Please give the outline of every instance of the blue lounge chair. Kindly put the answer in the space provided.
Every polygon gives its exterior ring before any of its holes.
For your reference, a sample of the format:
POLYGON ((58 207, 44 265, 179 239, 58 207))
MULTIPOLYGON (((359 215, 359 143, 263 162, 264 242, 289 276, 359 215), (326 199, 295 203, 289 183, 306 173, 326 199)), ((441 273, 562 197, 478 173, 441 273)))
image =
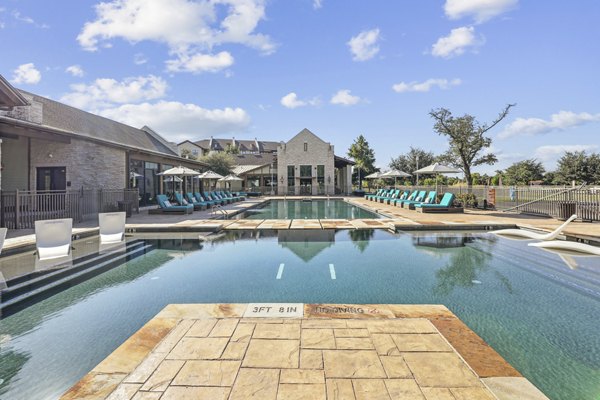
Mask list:
POLYGON ((218 204, 217 202, 210 200, 209 200, 202 196, 199 192, 195 192, 194 195, 194 197, 197 201, 206 203, 208 207, 211 207, 218 204))
POLYGON ((239 201, 239 198, 234 196, 230 195, 223 191, 220 191, 218 192, 223 198, 231 200, 229 201, 231 202, 235 202, 239 201))
POLYGON ((408 208, 412 210, 414 210, 416 205, 419 204, 435 204, 435 203, 437 199, 437 192, 435 191, 430 191, 429 193, 424 200, 420 201, 415 201, 405 202, 403 205, 404 208, 408 208))
POLYGON ((419 197, 420 193, 423 193, 423 197, 424 197, 426 192, 421 192, 417 190, 414 190, 407 199, 401 200, 396 201, 395 204, 397 206, 402 207, 404 202, 409 201, 414 201, 419 197))
POLYGON ((388 204, 392 205, 396 205, 398 202, 406 200, 410 197, 411 193, 409 190, 405 190, 398 198, 391 200, 390 200, 388 204))
POLYGON ((215 205, 223 205, 226 203, 225 201, 220 199, 215 196, 212 195, 207 192, 203 192, 203 197, 207 200, 213 201, 215 205))
POLYGON ((388 192, 389 191, 385 189, 381 189, 375 194, 370 196, 369 199, 371 201, 377 201, 378 198, 382 196, 385 196, 388 192))
POLYGON ((211 196, 212 194, 214 199, 216 196, 216 198, 221 200, 224 201, 224 204, 228 204, 233 203, 233 200, 231 199, 226 198, 216 191, 211 192, 211 196))
POLYGON ((381 195, 384 190, 383 189, 379 189, 374 193, 367 194, 363 197, 367 200, 373 200, 371 199, 375 196, 381 195))
POLYGON ((445 193, 441 200, 439 204, 426 204, 424 203, 415 205, 415 210, 425 213, 432 212, 456 212, 463 213, 463 207, 453 208, 452 206, 454 199, 454 194, 450 193, 445 193))
POLYGON ((374 198, 374 201, 378 202, 382 202, 386 199, 391 198, 394 192, 395 191, 391 189, 389 190, 388 190, 383 194, 374 198))
POLYGON ((392 201, 394 201, 402 196, 404 192, 400 190, 395 190, 393 194, 388 198, 384 199, 383 200, 382 202, 386 204, 392 204, 392 201))
POLYGON ((243 201, 247 198, 239 193, 233 193, 229 191, 225 191, 225 193, 231 196, 239 199, 239 201, 243 201))
POLYGON ((161 194, 156 196, 158 202, 159 208, 155 209, 149 211, 150 214, 161 213, 186 214, 191 214, 195 208, 191 204, 185 205, 175 205, 171 204, 167 197, 167 196, 161 194))
POLYGON ((207 203, 203 201, 198 201, 194 196, 192 193, 186 193, 185 195, 185 199, 188 203, 193 205, 194 206, 194 210, 204 210, 208 208, 208 203, 207 203))

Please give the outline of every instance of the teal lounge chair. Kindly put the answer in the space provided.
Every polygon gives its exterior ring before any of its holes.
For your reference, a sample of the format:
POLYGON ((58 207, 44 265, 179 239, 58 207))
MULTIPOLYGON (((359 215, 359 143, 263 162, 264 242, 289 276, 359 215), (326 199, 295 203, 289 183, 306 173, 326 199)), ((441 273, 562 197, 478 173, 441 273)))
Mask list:
POLYGON ((369 200, 372 201, 377 201, 378 198, 384 196, 388 193, 388 190, 384 189, 383 189, 379 191, 379 193, 374 194, 376 195, 371 196, 369 200))
POLYGON ((390 189, 391 190, 386 191, 383 195, 375 197, 375 201, 378 202, 382 203, 385 200, 391 198, 394 193, 394 190, 390 189))
POLYGON ((214 199, 215 198, 222 200, 224 203, 225 204, 229 204, 233 202, 231 199, 228 199, 219 194, 220 193, 216 191, 212 191, 214 192, 210 192, 214 199))
POLYGON ((231 195, 227 194, 227 192, 221 191, 217 193, 221 194, 220 195, 227 199, 230 199, 231 202, 235 202, 239 201, 239 198, 231 195))
POLYGON ((167 197, 161 194, 156 196, 160 208, 151 210, 148 212, 152 214, 157 213, 163 213, 184 214, 191 214, 194 208, 191 204, 180 206, 182 205, 175 205, 171 204, 167 197))
POLYGON ((212 195, 207 192, 203 192, 203 197, 207 200, 213 201, 215 205, 223 205, 226 203, 225 201, 220 199, 215 196, 212 195))
POLYGON ((407 201, 416 201, 420 194, 423 193, 422 197, 423 199, 426 193, 425 191, 421 192, 417 190, 414 190, 407 199, 403 200, 396 201, 395 205, 401 207, 403 207, 403 203, 407 201))
POLYGON ((404 192, 400 190, 395 190, 391 197, 384 199, 382 202, 386 204, 392 204, 392 201, 394 201, 402 196, 404 192))
POLYGON ((429 193, 423 201, 417 201, 405 202, 402 207, 408 208, 412 210, 414 210, 416 205, 424 203, 425 204, 435 204, 435 203, 437 199, 437 192, 435 191, 430 191, 429 193))
POLYGON ((405 190, 398 198, 391 200, 390 200, 388 204, 393 205, 394 205, 398 202, 403 201, 408 199, 411 194, 412 193, 408 190, 405 190))
POLYGON ((247 198, 238 193, 233 193, 229 191, 225 191, 225 193, 231 196, 239 199, 239 201, 243 201, 247 198))
POLYGON ((206 203, 208 207, 212 207, 213 205, 217 205, 218 203, 214 201, 206 199, 206 198, 202 196, 199 192, 195 192, 194 195, 194 197, 197 201, 206 203))
POLYGON ((188 203, 193 205, 194 206, 194 210, 206 210, 208 207, 208 203, 203 201, 198 201, 194 196, 192 193, 186 193, 185 198, 188 202, 188 203))
POLYGON ((424 203, 415 205, 415 210, 425 213, 432 212, 463 212, 463 208, 453 208, 452 206, 454 199, 454 194, 450 193, 445 193, 441 200, 439 204, 426 204, 424 203))
POLYGON ((379 189, 374 193, 366 194, 365 197, 366 200, 372 200, 373 197, 381 195, 384 190, 383 189, 379 189))

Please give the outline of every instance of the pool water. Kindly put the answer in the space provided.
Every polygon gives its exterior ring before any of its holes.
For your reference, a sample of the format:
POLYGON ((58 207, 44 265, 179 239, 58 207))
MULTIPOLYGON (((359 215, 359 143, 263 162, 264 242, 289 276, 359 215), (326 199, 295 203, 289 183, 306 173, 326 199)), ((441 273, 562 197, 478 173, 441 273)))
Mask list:
POLYGON ((351 204, 343 200, 313 200, 309 201, 297 200, 271 200, 258 208, 253 209, 240 214, 239 218, 250 219, 364 219, 375 219, 382 218, 381 215, 351 204))
POLYGON ((600 258, 565 256, 527 247, 527 241, 512 241, 484 233, 408 233, 392 234, 385 231, 289 231, 231 232, 213 241, 183 240, 146 240, 155 250, 55 295, 0 321, 0 399, 54 399, 76 382, 169 303, 234 303, 267 302, 444 304, 514 366, 552 399, 598 400, 600 393, 600 340, 598 319, 600 307, 600 258), (334 264, 336 279, 332 280, 329 264, 334 264), (276 279, 281 264, 285 264, 280 279, 276 279))

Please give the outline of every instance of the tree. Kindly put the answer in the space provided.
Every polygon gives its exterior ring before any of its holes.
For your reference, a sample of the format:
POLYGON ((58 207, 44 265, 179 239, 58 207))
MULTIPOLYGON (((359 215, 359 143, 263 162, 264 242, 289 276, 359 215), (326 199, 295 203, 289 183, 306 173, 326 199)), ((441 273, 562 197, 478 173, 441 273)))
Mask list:
POLYGON ((198 160, 207 164, 209 169, 221 175, 225 176, 231 174, 234 164, 234 160, 232 156, 223 152, 213 152, 201 158, 198 160))
POLYGON ((554 176, 554 184, 570 185, 573 180, 578 184, 586 183, 592 184, 600 181, 600 155, 595 153, 589 155, 584 151, 575 151, 573 152, 565 152, 558 162, 557 169, 554 176))
POLYGON ((515 104, 508 104, 495 120, 490 124, 480 124, 473 116, 466 114, 461 117, 453 117, 451 112, 444 108, 434 109, 428 114, 435 120, 434 129, 438 134, 449 137, 449 149, 439 158, 442 162, 450 164, 460 169, 464 172, 469 188, 472 186, 472 167, 485 164, 491 165, 497 162, 497 157, 492 153, 485 153, 484 150, 490 148, 492 142, 491 138, 485 136, 486 133, 494 127, 508 115, 510 109, 515 104))
MULTIPOLYGON (((408 152, 400 155, 396 158, 392 158, 389 164, 389 168, 411 173, 416 170, 434 163, 436 158, 432 152, 428 152, 420 148, 414 148, 411 146, 408 152)), ((412 183, 416 183, 416 176, 411 176, 412 183)))
POLYGON ((197 160, 197 158, 189 149, 185 148, 184 147, 181 151, 180 156, 191 160, 197 160))
POLYGON ((506 169, 504 176, 505 182, 503 183, 510 185, 526 185, 533 181, 543 180, 545 170, 541 162, 536 161, 536 159, 529 159, 515 163, 506 169))
POLYGON ((363 135, 359 135, 350 147, 347 154, 351 158, 355 161, 355 168, 358 172, 359 188, 362 188, 362 179, 364 176, 376 171, 375 162, 375 155, 373 149, 370 148, 368 143, 363 135))
POLYGON ((226 146, 225 153, 234 155, 239 154, 239 148, 236 146, 234 146, 230 143, 229 142, 226 146))

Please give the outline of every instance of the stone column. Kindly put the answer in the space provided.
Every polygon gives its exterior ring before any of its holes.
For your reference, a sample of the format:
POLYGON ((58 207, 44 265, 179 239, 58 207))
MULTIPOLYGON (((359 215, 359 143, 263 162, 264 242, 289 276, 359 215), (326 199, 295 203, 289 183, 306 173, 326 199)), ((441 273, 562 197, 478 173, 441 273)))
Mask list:
POLYGON ((345 187, 346 194, 350 194, 351 193, 352 183, 352 165, 347 165, 346 168, 345 179, 345 183, 346 189, 345 187))
POLYGON ((0 139, 0 192, 2 189, 2 166, 1 168, 2 162, 2 139, 0 139))

